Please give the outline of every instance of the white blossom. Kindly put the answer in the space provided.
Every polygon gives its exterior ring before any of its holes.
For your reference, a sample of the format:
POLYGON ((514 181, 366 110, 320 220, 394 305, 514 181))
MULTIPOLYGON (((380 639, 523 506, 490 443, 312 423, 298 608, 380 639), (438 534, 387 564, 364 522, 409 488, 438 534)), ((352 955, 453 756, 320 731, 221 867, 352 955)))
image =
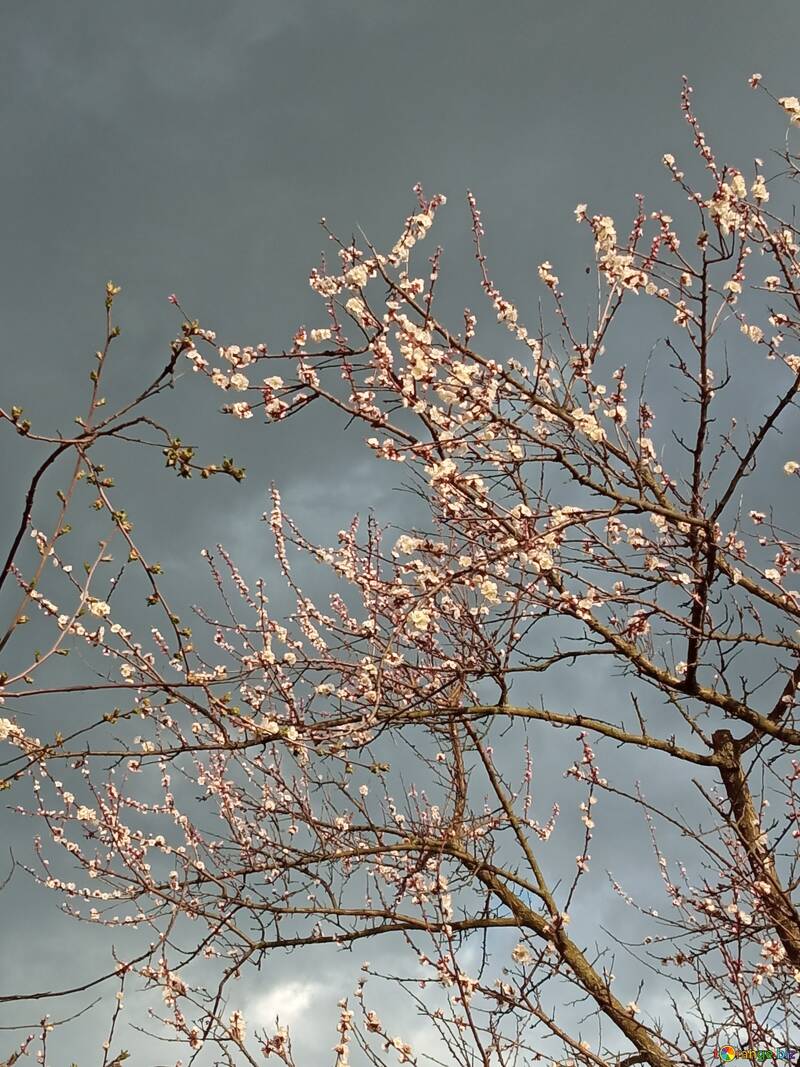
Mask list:
POLYGON ((531 962, 533 957, 527 946, 523 943, 519 943, 512 951, 511 955, 514 962, 521 964, 527 964, 531 962))

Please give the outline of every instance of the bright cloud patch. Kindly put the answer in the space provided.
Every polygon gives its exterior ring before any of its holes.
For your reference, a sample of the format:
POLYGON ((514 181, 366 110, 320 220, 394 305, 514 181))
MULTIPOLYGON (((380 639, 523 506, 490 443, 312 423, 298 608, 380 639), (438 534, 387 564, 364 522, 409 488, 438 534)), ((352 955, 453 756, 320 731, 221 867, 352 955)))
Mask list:
POLYGON ((316 983, 291 981, 276 986, 252 1001, 248 1008, 248 1016, 256 1026, 264 1026, 268 1028, 274 1025, 276 1016, 280 1018, 281 1024, 291 1026, 293 1022, 304 1015, 318 994, 321 987, 316 983))

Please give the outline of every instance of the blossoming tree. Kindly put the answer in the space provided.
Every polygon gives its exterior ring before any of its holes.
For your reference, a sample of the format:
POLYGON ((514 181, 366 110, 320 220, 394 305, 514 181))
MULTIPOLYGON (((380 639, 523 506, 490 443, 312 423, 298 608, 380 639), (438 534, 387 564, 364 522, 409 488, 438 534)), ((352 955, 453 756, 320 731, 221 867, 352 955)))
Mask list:
MULTIPOLYGON (((640 200, 629 234, 582 203, 575 212, 594 244, 599 289, 590 322, 572 312, 550 261, 537 268, 546 306, 528 322, 490 277, 477 201, 468 196, 478 271, 492 318, 507 333, 487 356, 476 312, 448 326, 435 308, 441 248, 421 267, 418 253, 445 199, 423 195, 392 250, 336 241, 339 266, 312 271, 311 287, 324 301, 324 327, 299 329, 287 351, 228 343, 186 316, 161 376, 109 415, 99 392, 116 330, 111 317, 118 288, 109 282, 107 343, 98 355, 87 414, 70 440, 35 432, 16 407, 0 413, 20 435, 53 447, 33 478, 1 578, 19 589, 0 647, 23 646, 24 622, 37 611, 52 640, 1 675, 6 797, 41 823, 29 872, 91 923, 146 929, 141 951, 114 960, 118 989, 103 1064, 110 1065, 125 988, 142 981, 162 991, 161 1024, 192 1062, 294 1064, 287 1028, 263 1031, 248 1021, 230 980, 278 952, 395 938, 397 972, 378 975, 368 962, 356 989, 343 989, 332 1063, 379 1063, 703 1065, 721 1033, 745 1033, 752 1047, 783 1042, 800 1021, 800 917, 793 896, 798 883, 800 619, 800 546, 792 525, 800 460, 795 433, 800 356, 800 237, 781 201, 799 170, 787 149, 781 182, 719 163, 700 128, 685 84, 681 101, 703 174, 692 184, 671 154, 663 158, 681 204, 690 203, 685 232, 640 200), (266 516, 294 611, 282 620, 273 614, 262 579, 249 582, 223 546, 203 553, 222 605, 217 612, 171 604, 99 457, 107 440, 160 444, 178 476, 245 475, 232 459, 206 464, 147 413, 147 405, 186 364, 224 394, 224 413, 279 424, 314 404, 331 404, 362 425, 373 456, 399 466, 429 514, 425 526, 392 537, 371 517, 363 536, 355 519, 331 548, 316 546, 284 512, 277 488, 266 516), (41 739, 19 715, 30 698, 78 688, 108 701, 97 722, 41 739), (653 850, 637 864, 654 878, 644 896, 613 876, 627 839, 603 825, 603 811, 627 804, 652 836, 653 850), (429 1022, 430 1039, 413 1046, 374 1001, 380 981, 402 984, 429 1022), (82 573, 73 569, 67 516, 79 509, 82 480, 107 531, 82 573), (571 667, 626 681, 627 702, 608 701, 597 684, 586 707, 558 706, 558 679, 571 667), (629 366, 615 356, 630 304, 649 302, 662 339, 629 366), (39 679, 76 646, 99 657, 101 676, 75 677, 48 689, 39 679), (123 590, 139 576, 158 621, 145 635, 125 626, 123 590), (40 479, 64 459, 72 463, 48 528, 35 521, 40 479), (297 553, 327 567, 337 586, 325 604, 309 597, 296 576, 297 553), (672 785, 673 806, 649 802, 643 767, 658 767, 672 785), (542 795, 538 774, 566 748, 561 797, 542 795), (777 471, 787 489, 764 512, 753 505, 759 480, 777 471), (615 933, 593 920, 605 891, 628 917, 615 933), (771 399, 751 425, 735 415, 757 383, 771 399), (514 697, 530 677, 552 686, 553 702, 514 697), (39 552, 33 569, 22 564, 28 534, 39 552), (661 846, 662 832, 681 842, 679 856, 661 846)), ((791 125, 800 125, 800 102, 780 98, 791 125)), ((8 1060, 39 1047, 32 1036, 8 1060)))

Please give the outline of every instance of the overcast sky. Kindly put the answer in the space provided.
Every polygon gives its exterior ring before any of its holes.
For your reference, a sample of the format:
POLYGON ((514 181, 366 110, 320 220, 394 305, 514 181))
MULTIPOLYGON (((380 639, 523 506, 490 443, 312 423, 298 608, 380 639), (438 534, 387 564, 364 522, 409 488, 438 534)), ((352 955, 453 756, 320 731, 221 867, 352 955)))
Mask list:
MULTIPOLYGON (((86 372, 103 335, 103 286, 109 277, 124 287, 116 314, 123 328, 111 377, 117 397, 161 365, 180 321, 166 296, 177 291, 185 307, 227 342, 284 344, 301 321, 313 325, 318 306, 306 280, 326 243, 317 222, 323 214, 343 237, 360 227, 381 247, 393 242, 412 204, 412 184, 449 196, 436 235, 449 251, 444 266, 455 307, 477 299, 464 192, 474 190, 483 211, 493 275, 521 307, 537 298, 535 264, 550 258, 562 277, 580 273, 592 250, 571 214, 577 201, 624 220, 632 215, 637 191, 659 202, 672 194, 660 159, 665 151, 689 155, 690 139, 679 109, 680 76, 689 75, 703 122, 721 157, 744 167, 782 142, 786 124, 762 95, 748 91, 745 79, 757 69, 778 95, 798 93, 797 48, 800 14, 796 0, 781 2, 521 2, 465 0, 252 0, 248 2, 27 0, 0 10, 0 307, 2 311, 2 402, 23 405, 37 428, 66 431, 84 403, 86 372)), ((129 505, 177 582, 190 580, 200 546, 220 541, 257 561, 265 486, 276 480, 291 514, 325 540, 359 508, 399 522, 404 510, 377 465, 364 460, 359 436, 320 412, 271 434, 253 422, 232 427, 222 419, 199 424, 194 412, 168 397, 160 408, 187 440, 204 439, 210 452, 234 451, 251 473, 245 492, 231 482, 206 493, 157 471, 128 471, 129 505)), ((4 894, 0 971, 3 992, 57 986, 108 965, 103 942, 59 916, 55 899, 36 892, 18 874, 4 894)), ((333 972, 290 960, 248 986, 264 1018, 293 1009, 309 1049, 333 1044, 333 972), (328 1026, 321 1039, 307 1017, 314 1006, 328 1026)), ((0 533, 7 535, 17 521, 34 454, 5 429, 0 440, 0 533)), ((84 1067, 97 1062, 101 1015, 92 1013, 58 1050, 84 1067)), ((30 848, 30 826, 3 812, 0 834, 22 859, 30 848)), ((33 1023, 45 1010, 35 1003, 0 1013, 0 1025, 33 1023)), ((141 1052, 133 1067, 150 1067, 143 1038, 127 1033, 118 1044, 141 1052)))

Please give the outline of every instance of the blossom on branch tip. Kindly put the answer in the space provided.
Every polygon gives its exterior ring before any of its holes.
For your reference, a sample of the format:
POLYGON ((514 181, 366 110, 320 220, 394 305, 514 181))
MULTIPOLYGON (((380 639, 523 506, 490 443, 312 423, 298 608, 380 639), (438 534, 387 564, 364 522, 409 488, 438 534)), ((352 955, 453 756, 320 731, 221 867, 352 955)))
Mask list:
POLYGON ((546 286, 554 290, 559 282, 559 277, 552 273, 552 264, 548 261, 544 261, 538 268, 539 277, 546 286))
POLYGON ((792 125, 800 125, 800 101, 797 96, 780 97, 778 101, 781 106, 788 114, 792 125))
POLYGON ((246 1025, 244 1016, 240 1011, 236 1010, 230 1015, 229 1026, 229 1033, 234 1040, 241 1043, 246 1039, 246 1025))
POLYGON ((229 413, 240 419, 248 419, 253 417, 253 413, 250 404, 245 401, 240 401, 225 406, 224 410, 229 413))

